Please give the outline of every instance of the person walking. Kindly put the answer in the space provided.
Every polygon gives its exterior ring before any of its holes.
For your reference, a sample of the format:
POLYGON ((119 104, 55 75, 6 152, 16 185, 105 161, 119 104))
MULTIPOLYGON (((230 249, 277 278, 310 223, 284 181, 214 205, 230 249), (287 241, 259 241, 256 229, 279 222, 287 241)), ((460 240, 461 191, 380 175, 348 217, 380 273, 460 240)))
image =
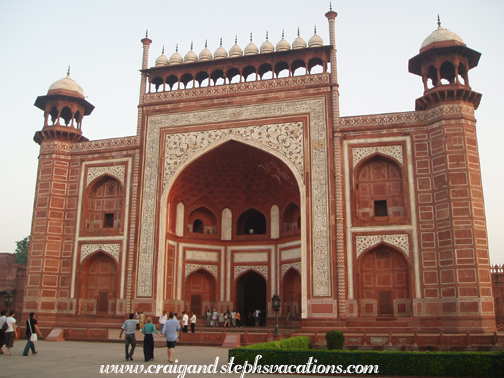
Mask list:
POLYGON ((190 320, 191 329, 191 333, 195 333, 196 317, 196 315, 194 311, 193 310, 190 320))
POLYGON ((189 318, 186 312, 184 311, 181 313, 183 314, 182 319, 182 332, 184 333, 188 333, 188 328, 189 318))
POLYGON ((5 329, 4 331, 3 326, 5 323, 7 318, 6 314, 7 312, 6 310, 2 310, 0 314, 0 354, 4 354, 3 349, 3 348, 5 344, 5 329))
POLYGON ((122 336, 123 332, 125 332, 125 344, 126 360, 133 360, 133 355, 136 345, 135 331, 138 324, 139 324, 139 320, 134 318, 135 314, 130 314, 129 319, 124 322, 119 338, 123 337, 122 336), (131 350, 129 350, 129 345, 131 345, 131 350))
POLYGON ((34 340, 32 340, 32 336, 33 334, 38 335, 42 339, 42 335, 37 325, 37 320, 33 318, 35 317, 35 314, 36 313, 32 312, 29 314, 29 318, 26 322, 26 329, 25 333, 27 338, 27 343, 25 347, 22 355, 24 356, 28 356, 29 351, 31 348, 32 354, 33 355, 34 355, 38 353, 35 349, 35 347, 34 340))
POLYGON ((162 329, 161 334, 165 336, 167 341, 167 349, 168 359, 170 363, 173 363, 174 355, 174 351, 177 339, 179 338, 180 325, 177 319, 174 318, 173 312, 169 312, 169 318, 162 329))
POLYGON ((223 328, 229 327, 229 320, 230 322, 229 315, 229 311, 228 309, 225 313, 224 311, 224 324, 223 328))
POLYGON ((7 350, 6 356, 11 356, 11 349, 13 346, 16 333, 16 319, 14 318, 15 314, 15 312, 11 312, 9 316, 7 318, 5 322, 7 323, 7 328, 5 331, 5 345, 6 343, 8 349, 7 350))
POLYGON ((160 329, 161 331, 168 318, 167 313, 166 315, 166 311, 163 311, 163 314, 160 316, 159 321, 160 329))
POLYGON ((154 341, 152 333, 153 331, 161 337, 162 337, 156 329, 155 325, 152 323, 152 319, 150 316, 146 318, 147 323, 144 326, 141 331, 145 335, 143 345, 144 356, 145 362, 152 361, 154 360, 154 341))

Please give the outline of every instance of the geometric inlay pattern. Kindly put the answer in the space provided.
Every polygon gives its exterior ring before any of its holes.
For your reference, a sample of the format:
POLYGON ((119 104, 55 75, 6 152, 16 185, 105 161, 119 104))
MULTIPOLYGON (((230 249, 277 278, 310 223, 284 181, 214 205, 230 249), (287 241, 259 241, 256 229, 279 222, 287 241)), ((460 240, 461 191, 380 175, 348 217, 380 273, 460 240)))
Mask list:
POLYGON ((185 267, 185 276, 187 277, 193 272, 199 269, 204 269, 211 273, 215 278, 219 278, 217 276, 218 269, 217 265, 212 265, 192 264, 186 264, 185 267))
POLYGON ((381 242, 385 242, 394 246, 398 248, 404 252, 408 257, 410 256, 409 247, 409 238, 407 234, 394 234, 390 235, 379 235, 357 236, 356 239, 356 247, 357 259, 363 251, 381 242))
POLYGON ((179 166, 192 157, 196 153, 227 136, 232 135, 248 140, 258 141, 277 151, 290 160, 297 169, 302 178, 303 176, 303 126, 301 122, 295 122, 283 124, 254 126, 183 133, 171 134, 166 135, 164 178, 164 185, 167 184, 179 166))
POLYGON ((352 149, 353 157, 353 167, 355 168, 360 161, 366 157, 376 152, 386 155, 390 156, 398 161, 403 165, 403 155, 402 146, 398 145, 391 146, 380 146, 372 147, 354 148, 352 149))
POLYGON ((249 270, 253 270, 261 274, 267 279, 268 279, 268 266, 264 265, 259 265, 261 266, 235 266, 234 269, 234 279, 236 280, 237 277, 244 272, 249 270))
POLYGON ((81 255, 80 260, 81 264, 85 258, 91 254, 100 250, 106 252, 115 258, 117 263, 119 259, 120 243, 115 243, 113 244, 85 244, 81 246, 81 255))
POLYGON ((97 167, 90 167, 87 172, 87 182, 86 186, 88 186, 95 178, 100 176, 103 174, 109 174, 115 177, 120 181, 122 185, 124 185, 125 165, 113 165, 115 166, 97 167))
POLYGON ((295 269, 300 273, 301 273, 301 262, 294 262, 296 263, 291 263, 283 264, 281 268, 282 276, 282 278, 285 274, 291 267, 295 269))

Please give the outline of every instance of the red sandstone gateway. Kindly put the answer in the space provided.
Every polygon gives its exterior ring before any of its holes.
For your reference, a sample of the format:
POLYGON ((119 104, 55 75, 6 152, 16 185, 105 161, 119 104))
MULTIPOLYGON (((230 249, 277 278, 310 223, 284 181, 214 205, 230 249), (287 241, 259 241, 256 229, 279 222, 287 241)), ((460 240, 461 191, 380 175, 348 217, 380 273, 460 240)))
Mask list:
POLYGON ((91 141, 83 136, 82 120, 95 108, 85 100, 82 88, 68 76, 52 84, 46 96, 38 97, 35 105, 44 111, 45 122, 34 138, 40 145, 38 176, 23 313, 36 312, 42 325, 65 327, 87 323, 110 327, 121 323, 129 312, 141 311, 155 317, 166 311, 195 311, 201 320, 208 311, 238 310, 244 323, 254 321, 252 313, 259 309, 269 325, 274 315, 270 298, 277 292, 282 299, 279 319, 303 330, 328 327, 357 332, 397 331, 409 333, 412 342, 414 333, 493 333, 496 329, 474 113, 482 96, 469 87, 469 71, 477 65, 481 54, 467 47, 458 35, 439 26, 423 43, 419 54, 409 61, 409 71, 421 77, 425 95, 415 100, 415 111, 388 114, 340 117, 334 27, 337 14, 331 10, 326 15, 331 29, 327 46, 316 33, 306 44, 299 34, 292 45, 282 37, 275 47, 268 39, 258 48, 251 40, 243 51, 237 43, 228 51, 221 45, 213 55, 207 47, 198 55, 192 50, 183 57, 178 51, 169 58, 163 54, 149 67, 150 38, 144 37, 137 136, 91 141))

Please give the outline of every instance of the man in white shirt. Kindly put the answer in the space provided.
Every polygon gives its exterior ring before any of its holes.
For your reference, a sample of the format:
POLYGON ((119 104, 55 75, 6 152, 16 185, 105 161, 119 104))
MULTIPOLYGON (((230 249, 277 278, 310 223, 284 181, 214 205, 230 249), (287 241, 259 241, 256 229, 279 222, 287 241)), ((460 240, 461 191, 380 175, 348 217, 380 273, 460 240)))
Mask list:
POLYGON ((0 354, 4 354, 3 349, 4 344, 5 346, 4 339, 4 330, 2 330, 2 326, 3 326, 7 318, 6 314, 7 312, 8 311, 4 310, 2 312, 1 310, 0 323, 0 354))
POLYGON ((163 313, 160 317, 159 319, 160 329, 162 330, 164 325, 166 322, 168 318, 167 313, 166 315, 166 311, 163 311, 163 313))
POLYGON ((183 314, 182 319, 182 325, 183 333, 187 333, 188 331, 188 326, 189 318, 186 312, 184 311, 181 313, 183 314))
POLYGON ((258 327, 260 322, 260 316, 261 312, 258 308, 255 312, 255 326, 258 327))
POLYGON ((218 327, 218 316, 219 316, 218 312, 214 309, 212 315, 212 324, 213 322, 212 326, 217 327, 218 327))
POLYGON ((194 311, 193 310, 192 315, 190 319, 191 327, 191 332, 194 333, 195 333, 196 317, 196 315, 194 311))

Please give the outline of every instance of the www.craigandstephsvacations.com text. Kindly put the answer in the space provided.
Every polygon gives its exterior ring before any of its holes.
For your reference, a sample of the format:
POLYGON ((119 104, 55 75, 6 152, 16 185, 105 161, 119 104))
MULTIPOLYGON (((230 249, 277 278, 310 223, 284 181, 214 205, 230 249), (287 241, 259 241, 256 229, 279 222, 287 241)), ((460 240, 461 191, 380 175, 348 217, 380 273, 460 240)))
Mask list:
POLYGON ((375 374, 379 372, 379 365, 350 365, 346 366, 340 365, 327 365, 317 364, 317 360, 310 357, 306 364, 298 365, 259 365, 258 362, 263 356, 257 355, 253 364, 246 362, 242 365, 234 363, 234 357, 232 357, 228 363, 222 365, 218 369, 219 357, 216 357, 214 364, 204 365, 189 365, 177 364, 178 360, 175 360, 175 364, 163 365, 128 365, 124 364, 112 365, 101 365, 100 370, 101 374, 120 373, 125 374, 129 373, 134 374, 144 373, 157 374, 178 374, 176 378, 184 378, 186 374, 214 374, 218 373, 225 374, 241 374, 241 378, 246 374, 333 374, 375 374))

